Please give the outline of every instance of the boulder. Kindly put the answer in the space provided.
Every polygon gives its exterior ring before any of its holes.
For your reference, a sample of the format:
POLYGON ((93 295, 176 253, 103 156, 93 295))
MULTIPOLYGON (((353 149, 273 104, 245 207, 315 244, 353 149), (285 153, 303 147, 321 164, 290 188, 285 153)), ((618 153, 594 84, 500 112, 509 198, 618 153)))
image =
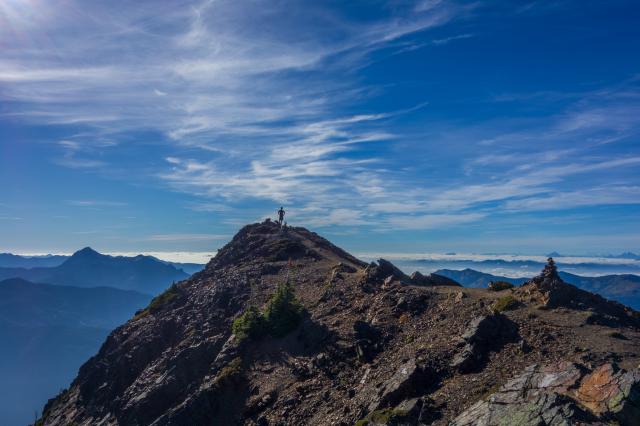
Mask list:
POLYGON ((465 345, 461 352, 455 356, 450 366, 461 373, 467 373, 479 369, 485 359, 487 354, 490 350, 499 348, 500 344, 506 341, 516 341, 518 336, 517 325, 510 320, 505 316, 498 313, 490 315, 477 317, 471 321, 465 332, 461 337, 465 345))
POLYGON ((379 392, 379 399, 373 402, 369 407, 370 411, 373 411, 394 406, 405 399, 421 394, 421 389, 427 385, 427 376, 421 367, 416 364, 415 360, 412 359, 400 365, 392 377, 385 381, 379 392))
POLYGON ((581 404, 600 416, 610 416, 615 418, 622 424, 636 425, 640 424, 640 369, 629 371, 618 370, 617 365, 608 363, 599 367, 584 378, 575 394, 576 398, 581 404))
POLYGON ((238 356, 242 347, 244 343, 243 340, 239 339, 234 335, 232 334, 227 340, 222 347, 220 351, 214 360, 213 365, 215 369, 220 369, 234 358, 238 356))
POLYGON ((355 321, 353 326, 356 338, 369 340, 373 342, 377 342, 381 336, 381 331, 370 323, 364 321, 359 320, 355 321))
POLYGON ((409 283, 410 281, 409 277, 398 268, 390 262, 384 259, 379 259, 377 265, 374 261, 365 268, 364 275, 360 281, 360 284, 363 289, 367 291, 372 291, 384 284, 387 286, 395 281, 402 283, 409 283))
POLYGON ((393 309, 395 314, 400 315, 403 313, 410 313, 414 315, 418 315, 423 312, 428 307, 429 295, 427 292, 420 292, 410 291, 399 296, 393 309))
POLYGON ((390 262, 382 258, 378 260, 378 266, 381 276, 385 277, 392 276, 396 279, 404 282, 409 280, 408 279, 407 275, 394 265, 390 262))
POLYGON ((354 322, 354 336, 356 341, 355 346, 356 352, 359 358, 367 362, 371 361, 375 355, 380 351, 380 342, 382 338, 382 334, 380 330, 367 322, 358 320, 354 322))
POLYGON ((411 398, 403 401, 396 406, 394 410, 397 412, 402 413, 402 417, 406 420, 412 419, 418 420, 422 410, 423 404, 423 400, 420 398, 411 398))
POLYGON ((356 268, 352 266, 342 262, 339 262, 337 265, 332 268, 332 271, 336 271, 338 273, 353 273, 358 272, 356 268))
POLYGON ((517 401, 503 405, 497 405, 486 401, 480 402, 464 412, 453 421, 449 426, 492 426, 504 425, 533 426, 566 426, 575 424, 573 420, 581 420, 580 424, 590 424, 588 415, 573 402, 565 397, 557 394, 538 394, 523 402, 517 401))
POLYGON ((533 365, 525 369, 523 373, 508 382, 486 400, 478 402, 462 413, 452 422, 450 426, 492 425, 515 424, 526 426, 531 425, 610 424, 612 420, 621 425, 640 425, 640 370, 636 369, 630 372, 618 371, 614 364, 605 364, 591 372, 584 366, 568 362, 560 362, 544 367, 533 365))
POLYGON ((414 271, 410 276, 411 283, 415 285, 430 285, 430 283, 427 277, 418 271, 414 271))

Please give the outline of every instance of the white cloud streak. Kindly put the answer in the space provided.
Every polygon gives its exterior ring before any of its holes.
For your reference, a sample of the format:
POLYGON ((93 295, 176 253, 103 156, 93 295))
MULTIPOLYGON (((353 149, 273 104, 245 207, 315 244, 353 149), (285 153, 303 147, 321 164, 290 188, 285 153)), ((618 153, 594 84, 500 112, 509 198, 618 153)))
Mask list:
MULTIPOLYGON (((347 113, 373 89, 359 84, 356 71, 371 63, 373 54, 384 49, 408 50, 404 41, 423 32, 447 26, 480 7, 442 0, 426 0, 389 10, 376 19, 353 19, 317 3, 304 4, 281 2, 250 3, 231 1, 128 3, 126 13, 104 4, 70 2, 59 8, 45 2, 4 2, 0 7, 0 39, 6 47, 0 55, 0 98, 11 106, 1 114, 39 124, 80 126, 87 131, 72 134, 57 143, 62 153, 51 161, 69 168, 99 170, 112 166, 97 152, 120 148, 121 136, 133 131, 158 131, 170 152, 154 176, 174 189, 201 197, 204 201, 186 207, 202 212, 225 212, 230 202, 247 199, 292 204, 298 221, 318 226, 374 226, 380 229, 430 229, 459 226, 483 220, 491 211, 566 208, 637 200, 637 185, 625 182, 609 188, 600 182, 583 184, 579 190, 561 187, 566 180, 598 173, 636 168, 640 159, 627 151, 608 159, 592 154, 587 146, 574 147, 576 138, 592 145, 613 143, 638 132, 639 92, 634 85, 571 95, 576 101, 546 124, 529 123, 498 133, 493 123, 486 123, 486 138, 467 137, 477 129, 467 128, 452 133, 452 139, 466 131, 467 139, 453 140, 452 153, 459 156, 456 147, 476 147, 462 174, 453 169, 445 180, 433 181, 405 172, 376 149, 369 155, 366 148, 395 145, 401 141, 411 149, 424 145, 446 144, 441 140, 408 140, 388 123, 427 105, 395 111, 347 113)), ((459 32, 431 39, 430 44, 442 46, 473 35, 459 32)), ((88 200, 69 203, 81 207, 113 207, 121 204, 88 200)), ((415 157, 415 168, 437 167, 436 161, 415 157)), ((156 238, 200 238, 208 235, 156 236, 156 238)), ((503 95, 499 102, 510 101, 516 97, 503 95)))

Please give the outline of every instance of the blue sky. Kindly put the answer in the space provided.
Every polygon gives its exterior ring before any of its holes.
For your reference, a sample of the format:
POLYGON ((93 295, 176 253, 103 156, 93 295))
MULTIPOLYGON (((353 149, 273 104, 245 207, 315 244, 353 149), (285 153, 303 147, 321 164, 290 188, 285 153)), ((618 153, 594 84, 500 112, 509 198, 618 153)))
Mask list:
POLYGON ((352 251, 440 251, 591 254, 640 249, 640 5, 634 1, 333 1, 90 1, 0 0, 0 251, 71 251, 87 244, 104 251, 211 251, 219 247, 242 225, 272 215, 284 204, 291 224, 310 227, 352 251))

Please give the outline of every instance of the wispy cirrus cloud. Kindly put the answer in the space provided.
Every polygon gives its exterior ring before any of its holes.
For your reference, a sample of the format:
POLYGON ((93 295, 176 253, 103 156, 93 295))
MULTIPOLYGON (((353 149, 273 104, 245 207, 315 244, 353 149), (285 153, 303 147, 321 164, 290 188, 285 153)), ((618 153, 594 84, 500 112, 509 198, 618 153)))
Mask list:
POLYGON ((178 139, 207 132, 227 131, 236 134, 242 130, 266 133, 261 125, 266 121, 316 117, 333 103, 327 96, 332 90, 349 89, 349 83, 331 83, 322 79, 307 80, 303 85, 288 73, 312 71, 329 66, 342 68, 359 61, 368 52, 406 35, 445 24, 460 14, 460 7, 448 2, 423 13, 414 13, 409 9, 392 17, 359 22, 342 17, 319 5, 273 4, 266 8, 256 7, 247 14, 247 3, 206 1, 187 4, 163 3, 151 9, 144 7, 130 7, 125 14, 103 4, 87 5, 73 3, 65 8, 64 15, 43 4, 42 12, 23 7, 2 6, 8 21, 0 37, 11 38, 26 25, 21 15, 36 15, 42 28, 55 42, 56 48, 28 40, 10 46, 0 58, 0 83, 4 85, 3 98, 19 102, 37 102, 39 110, 27 107, 14 112, 41 121, 66 124, 73 117, 89 124, 98 124, 107 119, 115 122, 115 131, 142 126, 153 126, 178 139), (305 27, 310 36, 295 40, 290 37, 305 27), (303 8, 306 14, 291 17, 290 9, 303 8), (74 37, 81 30, 87 37, 74 37), (328 65, 329 58, 338 61, 328 65), (123 56, 117 55, 124 48, 123 56))
POLYGON ((627 186, 623 185, 609 185, 605 186, 578 190, 574 191, 551 191, 543 195, 517 200, 510 200, 505 203, 505 208, 514 211, 533 211, 550 210, 575 209, 587 206, 616 205, 626 205, 637 204, 640 199, 640 187, 632 185, 627 186))
MULTIPOLYGON (((13 105, 10 115, 36 123, 85 126, 89 131, 70 136, 60 143, 63 154, 52 160, 58 165, 79 169, 105 169, 108 164, 103 155, 96 159, 94 132, 115 139, 126 132, 151 128, 167 136, 167 144, 201 151, 190 157, 179 152, 166 158, 169 169, 154 174, 178 190, 216 199, 212 204, 235 197, 277 200, 316 205, 349 187, 349 183, 378 160, 375 155, 352 157, 362 146, 394 140, 395 135, 377 124, 425 106, 421 102, 406 110, 344 115, 333 112, 354 100, 368 96, 365 88, 358 85, 354 70, 368 63, 370 55, 404 37, 444 25, 469 12, 473 8, 449 1, 427 6, 402 5, 393 12, 367 19, 353 18, 319 4, 271 3, 266 8, 231 1, 215 2, 204 1, 178 5, 167 2, 155 7, 129 7, 126 14, 102 4, 71 3, 63 14, 44 5, 42 11, 11 6, 7 16, 15 31, 33 28, 23 14, 33 14, 49 40, 28 40, 12 45, 0 57, 2 97, 13 105), (299 196, 301 186, 311 196, 306 201, 299 196), (341 79, 327 78, 327 72, 342 74, 341 79)), ((338 210, 321 217, 343 218, 338 210)), ((0 37, 15 37, 6 26, 0 37)), ((102 150, 117 149, 103 145, 102 150)), ((366 222, 351 220, 350 224, 366 222)))
MULTIPOLYGON (((515 167, 515 173, 509 174, 505 177, 488 183, 466 185, 439 192, 431 197, 429 203, 432 208, 439 210, 459 210, 494 202, 506 203, 506 207, 514 210, 519 207, 524 210, 528 209, 554 209, 571 208, 571 198, 576 202, 581 198, 581 202, 573 206, 608 204, 613 200, 620 200, 620 193, 611 188, 601 188, 587 189, 583 187, 574 194, 586 193, 584 197, 577 196, 567 198, 565 202, 559 202, 554 205, 553 201, 559 201, 562 196, 562 191, 558 190, 554 185, 571 176, 578 176, 599 171, 617 169, 627 167, 633 167, 640 164, 640 157, 632 157, 607 160, 602 159, 589 162, 581 162, 567 163, 564 157, 559 158, 551 164, 542 163, 542 167, 535 167, 525 172, 515 167), (547 199, 547 202, 538 204, 536 208, 537 202, 547 199), (548 194, 555 194, 549 198, 548 194)), ((638 198, 630 198, 629 203, 638 203, 638 198)), ((632 187, 625 190, 633 191, 632 187)), ((554 154, 549 156, 554 159, 554 154)))
MULTIPOLYGON (((595 89, 498 94, 468 103, 523 104, 530 110, 516 111, 508 117, 481 117, 472 122, 452 119, 419 123, 422 130, 412 134, 396 123, 435 107, 422 97, 396 109, 366 103, 385 90, 358 74, 387 55, 398 57, 425 45, 444 49, 480 38, 477 31, 454 27, 460 20, 471 20, 483 4, 436 0, 370 6, 373 13, 361 16, 320 3, 219 1, 134 3, 119 7, 104 3, 69 2, 59 9, 42 1, 37 8, 18 2, 1 5, 0 39, 9 40, 0 56, 0 98, 11 107, 0 110, 3 117, 59 127, 73 126, 73 132, 58 141, 59 154, 51 161, 67 168, 102 171, 121 166, 104 153, 129 151, 134 144, 155 144, 163 146, 128 170, 201 200, 184 204, 191 211, 229 215, 230 205, 251 199, 259 203, 289 203, 296 218, 314 226, 369 226, 378 229, 429 229, 453 227, 482 221, 496 212, 516 212, 528 209, 553 210, 569 207, 617 203, 626 196, 635 196, 636 184, 625 175, 611 188, 602 183, 603 173, 622 174, 639 163, 632 148, 603 153, 598 147, 625 141, 639 134, 640 96, 637 78, 595 89), (152 143, 129 136, 137 132, 153 132, 152 143)), ((79 200, 69 204, 80 207, 116 207, 113 201, 79 200)), ((535 1, 524 8, 529 12, 540 7, 535 1)))

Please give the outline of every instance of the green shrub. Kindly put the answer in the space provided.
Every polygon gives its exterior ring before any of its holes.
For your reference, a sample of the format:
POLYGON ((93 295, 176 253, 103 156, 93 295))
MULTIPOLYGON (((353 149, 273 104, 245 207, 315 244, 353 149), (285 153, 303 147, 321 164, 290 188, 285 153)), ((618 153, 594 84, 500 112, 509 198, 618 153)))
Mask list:
POLYGON ((166 305, 172 301, 180 297, 181 293, 179 288, 174 282, 169 288, 159 295, 153 298, 148 307, 136 313, 134 319, 138 319, 146 316, 150 313, 154 313, 159 311, 166 305))
POLYGON ((305 310, 295 297, 293 286, 288 281, 282 284, 279 284, 275 292, 268 301, 263 313, 255 307, 250 307, 239 317, 233 321, 232 328, 232 332, 241 340, 248 337, 253 339, 258 338, 265 334, 269 334, 275 337, 281 337, 287 334, 297 327, 303 317, 305 310))
POLYGON ((501 298, 496 301, 492 306, 492 310, 497 313, 514 309, 518 306, 518 302, 513 296, 509 295, 501 298))
POLYGON ((266 320, 271 334, 276 337, 281 337, 287 334, 297 327, 301 320, 305 310, 295 297, 293 287, 288 280, 284 283, 277 286, 276 292, 270 299, 267 304, 264 314, 266 320))
POLYGON ((236 357, 229 362, 226 366, 222 368, 216 376, 214 380, 214 386, 221 386, 235 381, 241 375, 242 371, 242 361, 240 357, 236 357))
POLYGON ((488 290, 493 291, 500 291, 514 288, 514 284, 504 281, 491 281, 488 285, 488 290))
POLYGON ((169 288, 159 295, 154 298, 149 305, 149 309, 153 312, 160 310, 164 306, 173 300, 178 298, 181 294, 178 286, 174 282, 169 288))
POLYGON ((240 340, 248 337, 254 339, 260 337, 268 331, 268 326, 265 318, 258 308, 251 306, 242 315, 234 320, 232 326, 232 331, 240 340))

